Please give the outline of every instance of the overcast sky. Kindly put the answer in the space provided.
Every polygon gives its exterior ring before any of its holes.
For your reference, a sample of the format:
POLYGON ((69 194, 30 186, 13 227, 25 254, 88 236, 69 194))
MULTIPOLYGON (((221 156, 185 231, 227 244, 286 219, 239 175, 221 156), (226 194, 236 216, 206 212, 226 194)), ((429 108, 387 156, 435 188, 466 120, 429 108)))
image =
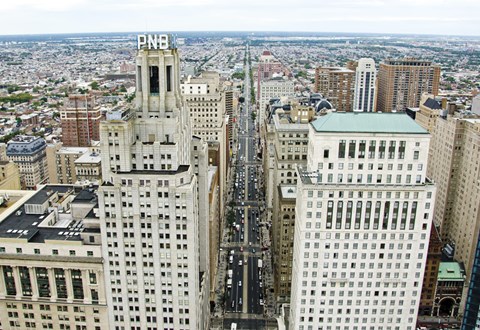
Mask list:
POLYGON ((289 31, 399 33, 466 35, 480 35, 480 0, 276 0, 2 0, 0 6, 0 34, 32 34, 55 33, 162 31, 289 31))

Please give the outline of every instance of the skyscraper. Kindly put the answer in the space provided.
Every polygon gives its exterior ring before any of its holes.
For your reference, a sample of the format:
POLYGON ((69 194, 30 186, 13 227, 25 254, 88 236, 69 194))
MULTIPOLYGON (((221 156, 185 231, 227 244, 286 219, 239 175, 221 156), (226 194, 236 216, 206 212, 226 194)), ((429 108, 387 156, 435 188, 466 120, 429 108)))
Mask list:
POLYGON ((381 330, 391 329, 414 330, 415 326, 428 247, 435 197, 435 186, 426 178, 426 166, 430 135, 405 114, 361 113, 328 113, 310 124, 307 169, 299 168, 298 175, 290 316, 290 329, 326 329, 338 327, 345 329, 359 328, 381 330))
POLYGON ((438 94, 440 74, 440 67, 429 61, 406 58, 405 59, 387 60, 380 64, 378 75, 378 82, 377 111, 388 112, 404 111, 408 107, 418 107, 422 93, 438 94))
POLYGON ((371 112, 375 111, 376 83, 376 72, 375 63, 373 59, 369 58, 361 58, 358 62, 356 69, 355 81, 354 100, 354 104, 353 111, 371 112))
POLYGON ((100 105, 97 104, 95 98, 89 95, 71 95, 65 99, 64 107, 60 110, 60 114, 62 129, 62 138, 63 146, 68 147, 87 147, 91 145, 93 141, 99 141, 99 128, 101 117, 100 105))
POLYGON ((179 58, 174 39, 171 35, 138 36, 138 50, 136 58, 136 105, 134 109, 122 108, 107 114, 107 120, 101 124, 102 169, 104 183, 99 189, 99 213, 101 225, 103 257, 105 261, 106 285, 111 329, 206 329, 208 325, 208 295, 209 291, 208 260, 208 194, 206 188, 206 168, 198 166, 199 151, 207 152, 203 142, 192 142, 191 126, 188 111, 184 108, 180 91, 179 58))
POLYGON ((315 71, 315 91, 320 93, 329 100, 337 111, 351 112, 353 108, 354 85, 355 77, 355 71, 344 68, 336 67, 318 67, 315 71))

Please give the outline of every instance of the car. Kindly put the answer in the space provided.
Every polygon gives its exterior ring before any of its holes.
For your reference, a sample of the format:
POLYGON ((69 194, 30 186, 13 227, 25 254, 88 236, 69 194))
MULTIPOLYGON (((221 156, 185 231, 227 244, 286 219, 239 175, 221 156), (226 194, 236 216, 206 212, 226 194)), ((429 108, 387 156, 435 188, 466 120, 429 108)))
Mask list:
POLYGON ((262 282, 259 282, 259 286, 261 289, 263 285, 262 282))
POLYGON ((243 206, 246 204, 242 201, 241 204, 243 206))
POLYGON ((244 239, 244 235, 242 234, 241 233, 240 239, 243 240, 244 239))
POLYGON ((244 231, 244 227, 241 228, 242 234, 244 231))
POLYGON ((232 255, 236 252, 233 250, 232 250, 230 251, 230 255, 232 255))
POLYGON ((255 228, 253 226, 252 229, 253 233, 255 230, 255 228))
POLYGON ((263 293, 260 292, 259 294, 259 298, 262 299, 263 299, 263 293))
POLYGON ((243 261, 241 260, 239 260, 238 265, 241 266, 243 265, 243 261))
POLYGON ((240 252, 243 252, 244 250, 243 246, 240 247, 240 252))
POLYGON ((255 253, 256 251, 254 247, 252 250, 252 253, 255 253))
POLYGON ((231 307, 234 308, 235 306, 235 301, 232 300, 232 302, 231 307))
MULTIPOLYGON (((264 304, 263 299, 260 299, 259 302, 259 303, 262 307, 264 304)), ((232 305, 232 307, 233 307, 233 306, 232 305)))
POLYGON ((242 285, 242 283, 241 279, 238 283, 238 286, 241 287, 242 285))
POLYGON ((244 219, 242 219, 241 222, 243 225, 245 223, 244 219))
POLYGON ((239 300, 238 305, 242 305, 242 298, 239 298, 239 300))

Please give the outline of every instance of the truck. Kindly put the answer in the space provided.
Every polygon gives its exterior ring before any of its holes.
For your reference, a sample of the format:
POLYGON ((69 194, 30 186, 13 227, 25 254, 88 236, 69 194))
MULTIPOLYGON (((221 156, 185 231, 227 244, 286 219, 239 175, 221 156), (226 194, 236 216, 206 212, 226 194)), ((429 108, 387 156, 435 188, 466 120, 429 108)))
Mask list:
POLYGON ((259 271, 261 269, 263 265, 263 261, 260 259, 258 259, 258 265, 259 271))
POLYGON ((227 288, 230 289, 232 288, 232 279, 228 279, 227 282, 227 288))
POLYGON ((231 279, 232 279, 233 274, 233 270, 231 269, 229 269, 228 272, 228 278, 231 279))

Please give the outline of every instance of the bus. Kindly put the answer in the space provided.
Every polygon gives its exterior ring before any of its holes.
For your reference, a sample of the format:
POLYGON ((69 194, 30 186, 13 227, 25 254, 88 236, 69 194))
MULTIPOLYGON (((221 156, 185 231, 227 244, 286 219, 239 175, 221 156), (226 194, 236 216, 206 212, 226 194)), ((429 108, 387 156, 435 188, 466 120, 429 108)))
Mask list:
POLYGON ((237 330, 237 323, 232 323, 231 326, 231 330, 237 330))

